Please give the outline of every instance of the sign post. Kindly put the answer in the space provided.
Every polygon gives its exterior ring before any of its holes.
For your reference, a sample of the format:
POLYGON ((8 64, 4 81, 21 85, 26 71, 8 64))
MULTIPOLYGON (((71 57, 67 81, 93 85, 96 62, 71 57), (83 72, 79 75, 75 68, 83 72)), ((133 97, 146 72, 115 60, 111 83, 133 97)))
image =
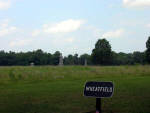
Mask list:
POLYGON ((96 98, 96 113, 101 113, 101 98, 96 98))
POLYGON ((102 113, 101 104, 101 98, 107 98, 112 96, 113 95, 114 87, 112 82, 95 82, 91 81, 93 82, 87 82, 85 85, 84 92, 84 96, 89 97, 95 97, 96 99, 96 113, 102 113))

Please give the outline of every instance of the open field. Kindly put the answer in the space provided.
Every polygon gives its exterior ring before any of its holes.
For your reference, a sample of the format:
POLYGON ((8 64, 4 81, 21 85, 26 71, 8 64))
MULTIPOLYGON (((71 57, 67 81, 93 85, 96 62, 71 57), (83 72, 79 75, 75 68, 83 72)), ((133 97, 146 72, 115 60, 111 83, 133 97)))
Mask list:
POLYGON ((102 105, 103 113, 150 113, 150 66, 118 66, 110 67, 112 66, 104 67, 92 67, 72 66, 56 67, 52 66, 34 67, 21 67, 0 67, 0 113, 92 113, 95 109, 95 98, 88 98, 83 96, 83 91, 84 85, 86 81, 114 81, 115 89, 113 97, 111 98, 102 99, 102 105))

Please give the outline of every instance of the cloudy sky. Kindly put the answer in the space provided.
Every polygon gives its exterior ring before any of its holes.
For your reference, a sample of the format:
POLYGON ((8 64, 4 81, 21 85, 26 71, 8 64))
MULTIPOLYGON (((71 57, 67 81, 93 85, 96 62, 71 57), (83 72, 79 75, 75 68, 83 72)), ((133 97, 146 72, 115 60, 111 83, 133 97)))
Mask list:
POLYGON ((30 51, 38 49, 41 49, 47 52, 53 53, 58 50, 62 52, 64 56, 65 55, 78 53, 79 54, 88 53, 90 54, 97 40, 101 38, 106 38, 110 42, 113 51, 122 52, 145 51, 145 43, 150 35, 150 0, 0 0, 0 50, 11 51, 17 51, 15 52, 24 51, 30 51))

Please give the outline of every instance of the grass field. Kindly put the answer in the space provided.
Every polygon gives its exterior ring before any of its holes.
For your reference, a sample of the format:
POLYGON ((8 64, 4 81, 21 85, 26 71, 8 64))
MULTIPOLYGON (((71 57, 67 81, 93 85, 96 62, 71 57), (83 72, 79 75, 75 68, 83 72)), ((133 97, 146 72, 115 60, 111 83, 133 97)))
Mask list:
POLYGON ((150 113, 150 66, 118 66, 110 67, 112 66, 100 67, 93 66, 93 67, 72 66, 56 67, 52 66, 24 67, 17 67, 0 67, 0 113, 94 113, 95 109, 95 98, 88 98, 83 96, 84 85, 86 81, 113 81, 115 88, 114 94, 112 98, 102 99, 102 107, 103 113, 150 113))

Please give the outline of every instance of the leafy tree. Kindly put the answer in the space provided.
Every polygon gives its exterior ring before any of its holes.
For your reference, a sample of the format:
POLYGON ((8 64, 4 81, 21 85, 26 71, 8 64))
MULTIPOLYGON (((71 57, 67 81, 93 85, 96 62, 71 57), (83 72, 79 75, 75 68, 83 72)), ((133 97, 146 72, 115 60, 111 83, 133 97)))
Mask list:
POLYGON ((70 54, 69 53, 68 57, 65 57, 64 60, 64 64, 67 65, 74 65, 74 56, 70 54))
POLYGON ((33 53, 31 53, 31 62, 29 63, 34 62, 35 64, 36 65, 41 65, 42 63, 42 58, 44 53, 43 52, 41 49, 37 49, 39 50, 33 51, 33 53))
POLYGON ((0 64, 1 66, 5 66, 8 65, 7 55, 4 51, 0 51, 0 64))
POLYGON ((100 39, 96 42, 95 47, 92 52, 92 59, 93 63, 97 65, 97 64, 106 65, 110 64, 112 56, 111 51, 111 46, 107 40, 105 39, 100 39))
POLYGON ((133 55, 134 63, 143 64, 145 64, 145 53, 143 52, 142 52, 137 51, 133 52, 133 55))
POLYGON ((133 55, 132 53, 127 53, 129 54, 121 52, 118 53, 112 52, 112 65, 133 65, 134 64, 134 60, 133 55))
POLYGON ((127 56, 127 63, 125 64, 132 65, 134 64, 133 54, 132 53, 128 53, 127 56))
POLYGON ((47 53, 46 58, 47 63, 45 64, 50 65, 52 65, 53 61, 52 63, 52 54, 51 53, 47 53))
POLYGON ((112 57, 111 64, 114 65, 120 65, 121 63, 119 56, 119 54, 113 51, 112 52, 112 57))
POLYGON ((80 56, 79 60, 81 65, 84 65, 85 61, 85 58, 87 60, 87 64, 90 65, 92 64, 91 57, 91 56, 87 54, 84 54, 80 56))
POLYGON ((79 64, 79 61, 78 54, 76 54, 73 56, 74 62, 74 64, 77 65, 79 64))
POLYGON ((52 59, 53 64, 52 62, 53 65, 58 65, 59 63, 59 58, 61 53, 58 51, 57 51, 53 54, 52 59))
POLYGON ((146 59, 149 64, 150 62, 150 37, 148 37, 148 39, 146 43, 146 49, 147 47, 146 54, 146 59))

